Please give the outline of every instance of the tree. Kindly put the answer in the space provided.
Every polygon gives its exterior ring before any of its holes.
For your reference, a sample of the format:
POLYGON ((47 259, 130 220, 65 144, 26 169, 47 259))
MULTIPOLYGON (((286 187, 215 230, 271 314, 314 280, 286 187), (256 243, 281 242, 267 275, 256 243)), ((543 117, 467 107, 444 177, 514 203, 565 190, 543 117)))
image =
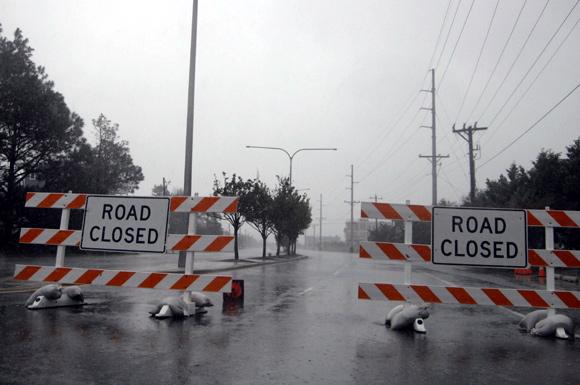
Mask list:
POLYGON ((141 167, 134 165, 132 158, 129 152, 128 141, 118 139, 118 124, 112 124, 102 113, 100 116, 92 121, 97 142, 95 148, 96 160, 95 158, 94 179, 95 183, 93 191, 100 194, 121 194, 132 193, 138 188, 138 184, 144 179, 141 167))
POLYGON ((238 232, 241 226, 245 223, 246 219, 243 213, 246 212, 246 197, 252 186, 252 181, 250 180, 245 181, 234 173, 230 179, 223 171, 223 186, 215 176, 214 182, 213 193, 216 197, 217 195, 228 196, 235 196, 239 198, 238 209, 236 213, 225 213, 220 215, 231 224, 234 232, 234 256, 235 260, 239 260, 238 232))
POLYGON ((81 139, 83 122, 81 118, 69 110, 62 95, 54 90, 54 85, 48 78, 43 67, 35 65, 31 58, 33 50, 18 28, 15 32, 13 41, 1 35, 2 30, 0 25, 0 213, 3 220, 5 240, 12 238, 16 218, 24 196, 21 185, 25 178, 33 174, 39 174, 51 162, 63 157, 81 139))
POLYGON ((298 194, 294 187, 290 185, 288 178, 278 178, 279 184, 277 188, 273 199, 272 214, 273 231, 277 242, 277 250, 276 255, 280 255, 280 248, 284 243, 289 254, 295 254, 296 250, 296 242, 298 237, 310 224, 312 220, 311 209, 307 196, 298 194))
POLYGON ((258 180, 254 180, 246 196, 245 212, 243 213, 246 217, 246 221, 259 233, 262 238, 262 258, 266 258, 266 244, 268 236, 273 232, 272 212, 273 200, 269 188, 262 182, 258 180))
MULTIPOLYGON (((467 198, 463 205, 504 208, 542 209, 547 206, 552 209, 567 210, 578 210, 580 206, 580 139, 576 139, 567 149, 566 158, 562 158, 561 154, 548 150, 542 150, 538 155, 531 168, 527 170, 513 163, 506 171, 506 175, 500 175, 497 180, 487 180, 485 188, 477 192, 476 196, 472 203, 467 198)), ((577 230, 565 229, 555 229, 555 243, 565 245, 569 248, 577 248, 580 243, 580 237, 577 230)), ((544 241, 543 229, 529 228, 529 246, 542 249, 544 241)))

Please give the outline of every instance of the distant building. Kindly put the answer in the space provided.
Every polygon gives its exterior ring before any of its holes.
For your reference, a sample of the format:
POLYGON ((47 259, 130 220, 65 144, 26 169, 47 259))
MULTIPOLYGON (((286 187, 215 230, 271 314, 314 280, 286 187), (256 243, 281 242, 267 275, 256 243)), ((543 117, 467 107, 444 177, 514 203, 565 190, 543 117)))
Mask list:
MULTIPOLYGON (((358 250, 361 241, 368 241, 368 233, 370 225, 367 219, 362 219, 353 223, 353 246, 355 251, 358 250)), ((350 247, 351 229, 351 222, 349 221, 345 223, 344 233, 346 242, 350 247)))
POLYGON ((321 240, 319 236, 305 235, 304 242, 304 247, 308 249, 312 249, 317 250, 321 249, 324 250, 344 250, 344 243, 339 236, 322 236, 321 240))
POLYGON ((43 188, 45 184, 44 180, 40 179, 38 175, 34 173, 27 175, 24 179, 23 179, 21 183, 24 188, 27 189, 43 188))

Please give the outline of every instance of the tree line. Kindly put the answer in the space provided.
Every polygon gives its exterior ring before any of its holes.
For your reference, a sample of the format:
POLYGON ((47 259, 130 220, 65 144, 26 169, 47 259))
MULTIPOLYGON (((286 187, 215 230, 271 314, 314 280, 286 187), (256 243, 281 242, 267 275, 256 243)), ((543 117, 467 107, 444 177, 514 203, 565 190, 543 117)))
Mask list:
POLYGON ((266 257, 266 244, 268 236, 273 235, 276 242, 276 255, 279 256, 283 247, 289 255, 295 255, 298 236, 308 228, 312 220, 311 209, 309 199, 305 194, 300 194, 290 183, 288 178, 278 178, 278 185, 272 190, 259 179, 244 179, 234 173, 230 178, 223 172, 221 181, 215 177, 213 191, 214 195, 233 196, 239 197, 238 212, 230 214, 222 214, 222 218, 228 221, 232 227, 235 239, 234 243, 235 259, 239 259, 238 246, 238 232, 243 224, 247 223, 259 233, 262 239, 262 257, 266 257))
MULTIPOLYGON (((79 115, 69 109, 62 94, 56 91, 44 68, 34 63, 32 59, 33 49, 18 28, 11 39, 4 35, 0 24, 0 243, 3 248, 15 245, 18 237, 18 228, 27 226, 40 227, 55 223, 59 210, 24 210, 25 192, 31 187, 36 191, 47 191, 101 194, 121 194, 134 192, 144 178, 140 167, 134 164, 129 151, 128 143, 118 136, 118 124, 113 123, 102 114, 91 121, 95 144, 90 144, 83 135, 84 121, 79 115)), ((71 226, 81 220, 76 214, 71 217, 71 226)))
MULTIPOLYGON (((564 155, 550 150, 542 150, 537 156, 531 167, 527 171, 523 166, 512 163, 508 169, 496 179, 487 179, 483 188, 477 190, 473 200, 467 196, 457 203, 442 200, 439 204, 443 206, 452 206, 531 209, 543 209, 548 206, 550 209, 580 211, 580 137, 567 147, 564 155)), ((403 222, 384 222, 369 231, 369 239, 379 241, 403 242, 403 222)), ((561 249, 580 249, 580 231, 576 229, 555 228, 555 245, 561 249)), ((430 226, 420 223, 413 223, 413 237, 415 243, 430 243, 430 226)), ((529 247, 544 248, 544 228, 530 228, 528 230, 529 247)))

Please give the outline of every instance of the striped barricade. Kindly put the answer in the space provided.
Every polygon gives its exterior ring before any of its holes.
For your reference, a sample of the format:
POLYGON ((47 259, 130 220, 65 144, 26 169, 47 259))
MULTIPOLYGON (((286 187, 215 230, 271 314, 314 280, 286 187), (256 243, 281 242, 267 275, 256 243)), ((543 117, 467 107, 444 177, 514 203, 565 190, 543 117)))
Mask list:
POLYGON ((81 232, 78 230, 64 230, 54 229, 32 228, 21 228, 19 242, 23 244, 40 244, 58 246, 77 246, 80 244, 81 236, 81 232))
MULTIPOLYGON (((234 237, 219 235, 167 234, 165 241, 165 249, 169 252, 184 251, 188 252, 189 266, 186 260, 186 274, 156 273, 125 271, 63 267, 66 246, 81 246, 82 231, 68 229, 70 209, 86 210, 90 194, 38 192, 27 192, 25 207, 58 209, 62 209, 60 229, 30 228, 22 228, 20 234, 20 243, 58 246, 55 267, 16 265, 15 279, 20 280, 76 284, 189 291, 220 292, 231 292, 231 276, 193 275, 193 263, 192 252, 233 252, 234 237)), ((206 197, 195 197, 177 196, 169 198, 169 208, 168 213, 181 212, 189 213, 189 228, 194 228, 192 224, 197 213, 232 213, 237 211, 239 198, 218 196, 206 197)))
MULTIPOLYGON (((361 202, 361 218, 392 220, 403 220, 421 222, 430 222, 432 219, 432 206, 425 205, 397 204, 374 202, 361 202)), ((580 211, 540 209, 526 209, 528 226, 533 227, 555 227, 576 228, 580 228, 580 211)))
POLYGON ((146 272, 123 271, 86 268, 55 267, 32 265, 16 265, 14 279, 26 281, 58 283, 63 284, 87 285, 117 287, 140 288, 185 291, 220 292, 231 292, 232 276, 224 276, 146 272))
MULTIPOLYGON (((368 259, 392 262, 403 262, 426 263, 431 262, 431 246, 423 244, 410 244, 364 241, 360 243, 359 257, 363 259, 368 259)), ((576 268, 580 268, 580 251, 576 250, 558 250, 528 249, 528 266, 546 267, 549 266, 553 267, 576 268)))
MULTIPOLYGON (((218 196, 204 197, 172 196, 170 203, 170 212, 177 212, 216 213, 231 213, 236 212, 239 198, 235 197, 218 196)), ((64 193, 28 192, 26 195, 25 207, 34 208, 49 208, 84 209, 85 207, 88 194, 64 193)))
POLYGON ((412 285, 381 283, 359 283, 358 288, 358 298, 362 300, 391 301, 410 301, 441 304, 486 305, 517 307, 580 309, 580 292, 572 291, 559 291, 489 288, 456 287, 440 286, 412 285))
POLYGON ((166 243, 168 251, 188 251, 211 252, 232 252, 234 245, 234 236, 206 235, 183 235, 169 234, 166 243))
POLYGON ((36 208, 50 208, 73 209, 84 209, 86 202, 87 194, 61 193, 28 192, 26 195, 25 207, 36 208))
POLYGON ((419 205, 396 204, 372 202, 361 202, 361 218, 381 219, 390 220, 402 220, 426 222, 430 222, 432 218, 431 206, 419 205))
MULTIPOLYGON (((168 234, 166 244, 168 250, 173 251, 219 252, 229 252, 233 251, 233 236, 212 235, 196 235, 168 234)), ((81 230, 75 230, 44 229, 40 228, 22 228, 21 230, 19 242, 25 244, 38 244, 58 246, 79 246, 81 238, 81 230)))
POLYGON ((556 210, 547 209, 541 210, 531 209, 526 211, 527 225, 533 227, 545 227, 546 235, 546 249, 527 249, 528 266, 546 267, 547 272, 546 290, 453 287, 418 285, 411 284, 410 278, 411 264, 420 263, 431 263, 432 259, 431 245, 412 244, 412 229, 411 222, 431 222, 433 218, 433 206, 405 204, 396 204, 373 202, 361 202, 361 218, 405 221, 405 243, 375 242, 360 242, 359 257, 363 259, 401 263, 405 265, 405 284, 379 283, 361 283, 358 287, 358 299, 365 300, 400 301, 474 305, 488 305, 545 308, 567 308, 576 309, 580 308, 580 292, 555 290, 553 268, 580 268, 580 250, 553 250, 553 228, 580 228, 580 211, 556 210))
POLYGON ((202 213, 236 213, 239 200, 237 197, 227 197, 223 196, 215 197, 199 197, 179 196, 171 197, 170 208, 171 212, 189 212, 202 213))

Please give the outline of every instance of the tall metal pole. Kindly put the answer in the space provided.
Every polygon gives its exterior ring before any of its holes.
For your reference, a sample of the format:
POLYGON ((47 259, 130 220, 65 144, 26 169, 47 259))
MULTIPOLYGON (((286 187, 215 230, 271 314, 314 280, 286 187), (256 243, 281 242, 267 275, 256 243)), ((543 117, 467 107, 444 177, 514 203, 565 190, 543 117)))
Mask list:
POLYGON ((431 108, 427 108, 423 107, 421 109, 431 110, 431 126, 421 126, 432 129, 432 154, 428 156, 423 155, 419 155, 420 158, 426 158, 430 160, 432 165, 432 205, 435 206, 438 200, 437 191, 437 168, 440 158, 449 158, 449 155, 438 155, 436 151, 436 100, 435 77, 435 70, 431 68, 432 82, 432 86, 430 90, 420 90, 423 92, 430 92, 432 96, 432 103, 431 108))
POLYGON ((351 189, 350 210, 350 219, 351 223, 350 240, 350 253, 354 252, 354 209, 353 211, 354 203, 354 178, 353 165, 351 163, 351 189))
POLYGON ((193 141, 194 109, 195 83, 196 50, 197 21, 198 13, 198 0, 193 0, 192 24, 191 37, 190 60, 188 91, 187 118, 186 127, 185 169, 184 176, 184 195, 191 196, 192 188, 192 163, 193 141))
MULTIPOLYGON (((191 196, 192 190, 192 170, 193 136, 194 114, 195 79, 196 53, 197 17, 198 19, 198 0, 193 0, 192 20, 192 24, 190 48, 190 66, 189 71, 188 94, 187 110, 186 133, 185 161, 184 170, 184 181, 183 190, 185 196, 191 196)), ((185 267, 186 263, 186 253, 182 251, 179 255, 178 263, 178 267, 185 267)), ((190 230, 188 225, 188 229, 186 232, 190 230)))
MULTIPOLYGON (((432 76, 432 85, 431 89, 432 101, 432 105, 431 109, 432 115, 432 123, 431 121, 432 129, 432 153, 434 157, 437 155, 436 144, 436 101, 435 78, 435 70, 431 68, 432 76)), ((438 200, 437 195, 437 160, 434 158, 432 162, 432 205, 435 206, 438 200)))
POLYGON ((319 250, 322 250, 322 219, 323 221, 322 212, 322 194, 320 194, 320 202, 319 221, 319 250))

